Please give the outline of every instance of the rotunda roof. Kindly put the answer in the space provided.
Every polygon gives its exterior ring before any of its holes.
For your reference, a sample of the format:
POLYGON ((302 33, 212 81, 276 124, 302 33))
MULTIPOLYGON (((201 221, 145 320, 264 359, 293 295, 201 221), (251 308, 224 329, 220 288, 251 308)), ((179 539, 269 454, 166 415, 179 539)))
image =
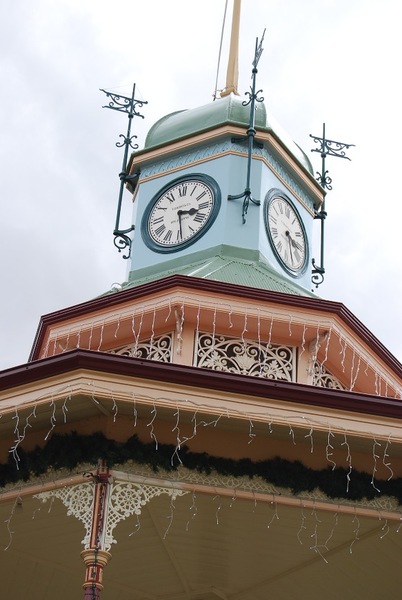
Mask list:
MULTIPOLYGON (((191 109, 173 112, 159 119, 150 129, 146 138, 144 149, 148 149, 197 134, 229 123, 242 127, 248 127, 250 118, 250 105, 244 106, 241 97, 231 94, 210 103, 191 109)), ((307 156, 301 149, 286 133, 268 112, 264 103, 256 103, 255 126, 257 130, 272 132, 278 138, 309 173, 313 175, 313 168, 307 156)))

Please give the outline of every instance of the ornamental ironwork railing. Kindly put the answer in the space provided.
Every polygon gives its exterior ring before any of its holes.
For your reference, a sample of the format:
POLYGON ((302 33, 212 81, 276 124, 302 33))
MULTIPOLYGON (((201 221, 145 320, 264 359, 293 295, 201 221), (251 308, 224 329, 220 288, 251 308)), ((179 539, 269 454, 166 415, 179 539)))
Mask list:
POLYGON ((159 336, 155 336, 148 339, 139 341, 136 343, 132 343, 123 347, 111 350, 110 352, 116 354, 129 357, 141 358, 163 362, 172 362, 173 336, 172 332, 159 336))
POLYGON ((215 370, 266 378, 290 381, 296 381, 296 348, 283 345, 265 344, 248 340, 231 338, 220 335, 213 335, 209 333, 198 333, 195 348, 194 365, 215 370))
POLYGON ((313 368, 313 376, 312 385, 319 387, 334 389, 338 389, 345 390, 346 388, 339 380, 323 367, 323 365, 316 361, 313 368))

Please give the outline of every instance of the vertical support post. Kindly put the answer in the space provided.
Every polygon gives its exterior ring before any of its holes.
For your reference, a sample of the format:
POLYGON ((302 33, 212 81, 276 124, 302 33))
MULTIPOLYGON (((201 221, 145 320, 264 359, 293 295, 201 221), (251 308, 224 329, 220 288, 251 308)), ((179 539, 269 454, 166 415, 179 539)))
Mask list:
POLYGON ((241 0, 234 0, 233 9, 232 24, 229 56, 226 79, 226 85, 224 89, 221 93, 221 97, 224 97, 232 93, 239 96, 238 87, 238 65, 239 43, 240 18, 241 4, 241 0))
POLYGON ((85 575, 85 580, 83 585, 84 591, 84 600, 99 600, 101 592, 103 588, 103 571, 111 557, 111 554, 105 550, 105 540, 107 516, 108 511, 110 487, 109 478, 109 471, 104 461, 100 461, 98 467, 96 474, 92 476, 95 484, 94 491, 94 497, 90 536, 89 548, 81 552, 86 568, 85 575))
MULTIPOLYGON (((332 190, 332 179, 330 178, 326 169, 326 158, 328 155, 342 158, 349 160, 351 159, 345 155, 345 150, 355 145, 326 139, 325 124, 324 122, 322 137, 310 135, 313 138, 314 142, 319 144, 319 148, 312 149, 311 152, 319 152, 321 155, 321 174, 317 173, 317 179, 324 190, 332 190)), ((327 214, 325 207, 325 195, 320 210, 315 215, 315 219, 320 219, 321 223, 320 264, 318 265, 313 257, 312 261, 312 281, 317 288, 324 280, 325 269, 324 266, 324 225, 327 214)))

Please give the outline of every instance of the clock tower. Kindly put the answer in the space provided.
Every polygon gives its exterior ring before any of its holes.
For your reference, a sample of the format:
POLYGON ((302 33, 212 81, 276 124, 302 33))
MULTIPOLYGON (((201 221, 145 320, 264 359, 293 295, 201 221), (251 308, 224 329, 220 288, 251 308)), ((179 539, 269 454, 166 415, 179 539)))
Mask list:
MULTIPOLYGON (((400 593, 402 482, 402 365, 344 305, 312 296, 312 221, 323 208, 324 191, 314 178, 309 159, 278 127, 262 101, 242 103, 233 72, 220 99, 203 106, 166 115, 151 127, 143 149, 133 154, 121 177, 121 190, 128 179, 134 202, 134 229, 127 281, 121 289, 41 317, 28 363, 0 372, 0 541, 3 547, 1 584, 5 597, 42 600, 75 598, 82 587, 82 600, 137 599, 168 600, 251 600, 300 598, 336 600, 347 593, 348 597, 396 598, 400 593)), ((116 227, 115 235, 129 246, 127 232, 116 227)), ((228 73, 237 61, 232 47, 228 73)), ((253 75, 259 58, 257 43, 253 75)))
POLYGON ((323 199, 323 190, 314 179, 311 165, 305 153, 281 131, 262 102, 255 107, 255 139, 251 153, 247 149, 246 139, 250 117, 250 108, 233 92, 202 107, 173 113, 160 119, 149 131, 144 149, 133 154, 129 163, 130 175, 136 175, 133 187, 135 230, 132 247, 128 287, 175 272, 247 285, 247 279, 255 286, 255 279, 250 273, 256 273, 259 287, 310 296, 311 274, 311 244, 313 219, 323 199), (250 185, 255 202, 250 203, 246 219, 242 217, 242 203, 232 197, 245 186, 248 168, 251 174, 250 185), (250 277, 243 277, 246 270, 250 277))

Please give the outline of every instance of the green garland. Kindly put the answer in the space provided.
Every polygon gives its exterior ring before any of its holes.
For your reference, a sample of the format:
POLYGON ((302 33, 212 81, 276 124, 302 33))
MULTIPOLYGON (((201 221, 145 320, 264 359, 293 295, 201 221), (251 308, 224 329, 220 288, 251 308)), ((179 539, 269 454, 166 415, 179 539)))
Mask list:
MULTIPOLYGON (((389 481, 376 479, 375 485, 379 492, 373 487, 371 475, 353 470, 348 491, 346 489, 348 470, 342 468, 314 470, 305 466, 299 461, 293 461, 277 458, 255 462, 250 459, 237 460, 211 456, 206 453, 189 452, 188 447, 181 447, 180 452, 180 460, 185 468, 209 475, 214 471, 220 475, 235 477, 259 477, 269 483, 282 488, 290 488, 294 495, 319 489, 329 498, 356 501, 365 499, 371 500, 382 495, 393 497, 402 505, 402 478, 395 478, 389 481)), ((68 469, 72 470, 81 464, 88 463, 97 464, 99 457, 106 459, 109 467, 131 461, 150 466, 155 473, 160 470, 175 471, 180 465, 174 445, 165 444, 143 443, 134 435, 123 444, 107 438, 101 432, 86 436, 74 432, 67 434, 55 434, 43 448, 38 446, 30 452, 18 449, 18 469, 14 456, 10 455, 8 462, 0 465, 0 487, 20 481, 28 481, 31 477, 43 475, 50 470, 68 469), (172 458, 176 458, 172 466, 172 458)))

